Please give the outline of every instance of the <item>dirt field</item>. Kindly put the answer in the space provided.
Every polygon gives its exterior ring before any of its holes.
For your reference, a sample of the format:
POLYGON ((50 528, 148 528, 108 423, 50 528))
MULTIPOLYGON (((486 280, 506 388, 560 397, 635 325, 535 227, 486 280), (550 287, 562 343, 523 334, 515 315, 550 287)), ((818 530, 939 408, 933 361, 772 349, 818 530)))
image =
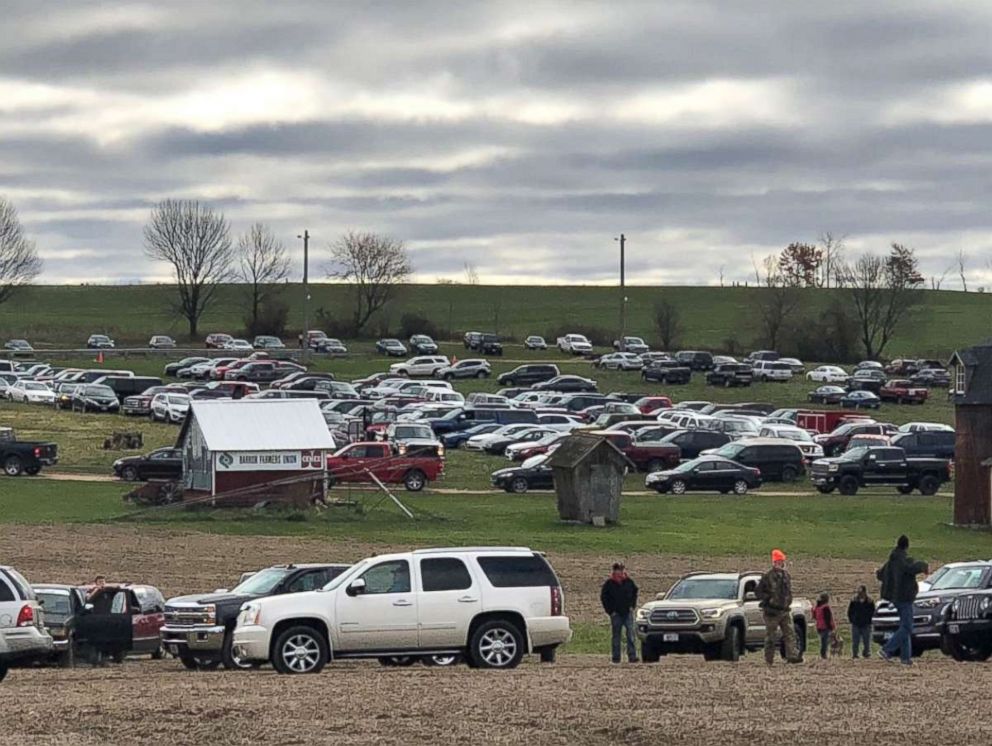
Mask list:
MULTIPOLYGON (((767 669, 754 654, 735 666, 675 656, 653 666, 610 665, 605 657, 563 654, 554 666, 528 662, 513 672, 383 668, 371 663, 334 664, 319 676, 288 678, 273 673, 187 672, 174 661, 133 661, 100 669, 13 670, 0 687, 0 744, 45 743, 350 743, 715 744, 806 742, 968 744, 989 742, 986 693, 992 685, 992 669, 985 665, 962 665, 930 653, 910 669, 876 660, 811 662, 804 666, 767 669)), ((42 527, 6 526, 0 539, 0 557, 38 581, 85 581, 97 574, 158 584, 167 595, 228 586, 240 571, 279 561, 349 560, 395 547, 268 537, 234 537, 105 526, 42 527)), ((566 585, 567 612, 577 621, 599 622, 598 587, 612 557, 556 554, 550 557, 566 585)), ((809 595, 824 587, 844 594, 871 575, 871 562, 798 562, 793 567, 799 592, 809 595)), ((698 559, 653 555, 626 558, 645 592, 661 590, 681 571, 704 568, 698 559)), ((737 569, 764 565, 763 558, 722 558, 705 569, 737 569)))

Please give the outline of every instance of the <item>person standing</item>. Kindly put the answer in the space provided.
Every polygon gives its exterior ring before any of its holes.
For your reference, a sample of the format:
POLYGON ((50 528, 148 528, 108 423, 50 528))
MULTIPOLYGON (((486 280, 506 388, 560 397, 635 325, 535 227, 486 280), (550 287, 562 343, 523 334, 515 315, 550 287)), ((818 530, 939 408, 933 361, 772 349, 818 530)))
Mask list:
POLYGON ((813 611, 817 630, 820 640, 820 657, 824 660, 828 658, 828 654, 832 637, 836 629, 836 623, 829 602, 829 595, 824 592, 818 597, 816 605, 813 611))
POLYGON ((634 640, 634 610, 637 604, 638 587, 627 573, 623 563, 617 562, 612 565, 612 573, 603 585, 601 592, 601 602, 604 610, 610 617, 612 636, 612 663, 621 663, 621 634, 625 629, 627 657, 630 663, 638 662, 637 652, 634 640))
POLYGON ((912 647, 913 609, 918 590, 916 576, 929 571, 928 563, 915 560, 908 555, 909 541, 907 536, 901 535, 884 566, 876 572, 876 577, 881 583, 881 597, 894 605, 899 616, 899 626, 897 630, 879 652, 880 657, 888 661, 893 660, 898 650, 902 665, 912 665, 912 647))
POLYGON ((786 568, 786 556, 780 549, 774 549, 771 554, 772 568, 762 576, 756 589, 756 596, 763 613, 765 628, 764 652, 766 664, 771 666, 774 661, 776 642, 776 634, 780 631, 785 646, 786 660, 790 663, 802 663, 802 657, 797 653, 796 638, 791 612, 792 597, 791 578, 786 568))
POLYGON ((867 659, 870 655, 870 650, 872 626, 872 621, 875 611, 875 603, 868 595, 866 586, 861 585, 849 604, 847 613, 852 632, 852 658, 858 658, 859 641, 861 642, 862 652, 862 657, 867 659))

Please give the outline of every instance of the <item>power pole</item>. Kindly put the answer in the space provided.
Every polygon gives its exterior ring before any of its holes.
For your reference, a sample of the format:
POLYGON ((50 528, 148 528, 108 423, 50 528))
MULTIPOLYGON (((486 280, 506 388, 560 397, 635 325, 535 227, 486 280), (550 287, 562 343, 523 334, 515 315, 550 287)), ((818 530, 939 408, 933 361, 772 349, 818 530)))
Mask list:
POLYGON ((620 340, 621 344, 626 332, 626 313, 627 299, 625 291, 625 235, 621 233, 618 240, 620 247, 620 340))
POLYGON ((304 364, 308 363, 310 350, 309 339, 309 303, 310 297, 308 285, 308 255, 309 233, 306 229, 303 234, 297 237, 303 239, 304 254, 303 275, 303 288, 304 292, 303 313, 304 319, 302 337, 302 361, 304 364))

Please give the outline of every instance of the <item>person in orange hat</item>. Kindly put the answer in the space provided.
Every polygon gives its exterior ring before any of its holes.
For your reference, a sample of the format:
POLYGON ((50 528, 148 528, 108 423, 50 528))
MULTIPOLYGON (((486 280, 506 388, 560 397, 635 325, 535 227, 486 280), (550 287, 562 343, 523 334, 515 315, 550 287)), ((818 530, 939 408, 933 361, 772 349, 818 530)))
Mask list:
POLYGON ((791 612, 792 597, 791 578, 786 568, 786 555, 779 548, 771 551, 772 568, 762 576, 756 589, 756 595, 763 613, 765 628, 764 654, 767 665, 771 666, 774 660, 777 637, 780 630, 785 646, 786 660, 790 663, 802 663, 802 656, 797 652, 796 637, 791 612))

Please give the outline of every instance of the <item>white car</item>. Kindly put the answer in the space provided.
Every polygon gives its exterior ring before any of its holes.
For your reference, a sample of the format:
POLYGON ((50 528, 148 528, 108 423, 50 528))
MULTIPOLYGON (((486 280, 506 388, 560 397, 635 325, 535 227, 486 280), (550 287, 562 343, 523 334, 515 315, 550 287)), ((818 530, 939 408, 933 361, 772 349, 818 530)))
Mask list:
POLYGON ((585 426, 584 422, 581 418, 571 415, 556 413, 546 413, 537 415, 538 423, 543 427, 562 432, 569 432, 574 429, 585 426))
POLYGON ((465 405, 465 398, 463 394, 450 390, 430 388, 424 393, 424 397, 428 402, 446 404, 453 406, 465 405))
POLYGON ((437 371, 450 367, 450 360, 445 356, 419 356, 407 360, 403 362, 390 365, 389 374, 410 377, 433 377, 437 371))
POLYGON ((807 373, 806 377, 810 382, 829 383, 847 383, 851 376, 839 366, 823 365, 807 373))
POLYGON ((599 360, 597 364, 599 368, 610 370, 640 370, 643 366, 643 361, 639 355, 631 352, 614 352, 602 356, 599 360))
POLYGON ((251 343, 244 339, 232 339, 223 345, 223 350, 234 351, 254 352, 254 348, 251 343))
POLYGON ((772 381, 777 382, 787 382, 791 380, 793 376, 793 369, 789 364, 778 361, 770 361, 760 360, 753 363, 753 379, 757 381, 768 382, 772 381))
POLYGON ((578 334, 568 334, 557 339, 557 345, 560 351, 577 355, 584 354, 592 353, 592 345, 584 335, 578 334))
POLYGON ((546 445, 560 441, 568 436, 568 433, 553 430, 547 431, 535 430, 526 433, 520 440, 508 445, 504 451, 504 454, 508 460, 515 461, 518 453, 537 446, 546 445))
POLYGON ((532 350, 546 350, 548 346, 543 337, 536 335, 529 335, 524 342, 524 348, 532 350))
POLYGON ((816 443, 809 431, 795 426, 775 424, 762 425, 758 437, 789 440, 799 447, 805 458, 810 459, 823 458, 824 454, 822 446, 816 443))
POLYGON ((269 662, 282 674, 318 673, 329 661, 348 658, 373 658, 388 663, 412 656, 421 659, 433 656, 465 656, 475 668, 514 669, 526 653, 538 653, 543 661, 554 661, 556 648, 571 640, 569 617, 564 616, 563 591, 554 571, 542 555, 527 548, 458 548, 421 550, 408 553, 388 554, 361 560, 318 591, 276 595, 244 603, 234 631, 233 646, 236 655, 247 662, 269 662))
POLYGON ((171 392, 165 392, 154 395, 151 404, 151 420, 173 423, 182 423, 188 412, 190 404, 190 396, 187 394, 171 392))
POLYGON ((54 641, 45 628, 43 611, 30 584, 12 567, 0 565, 0 682, 4 679, 11 665, 29 664, 47 659, 53 651, 54 641))
POLYGON ((20 379, 11 384, 7 390, 7 395, 10 400, 17 402, 40 404, 54 404, 55 398, 55 394, 53 390, 43 383, 29 380, 20 379))
POLYGON ((521 435, 525 432, 540 428, 533 423, 514 423, 505 425, 494 431, 487 433, 476 435, 471 437, 464 443, 463 449, 473 451, 483 451, 498 440, 503 440, 511 436, 521 435))
POLYGON ((941 423, 923 422, 911 422, 899 426, 898 431, 901 433, 926 432, 933 432, 937 431, 948 432, 953 432, 954 428, 949 425, 941 423))

